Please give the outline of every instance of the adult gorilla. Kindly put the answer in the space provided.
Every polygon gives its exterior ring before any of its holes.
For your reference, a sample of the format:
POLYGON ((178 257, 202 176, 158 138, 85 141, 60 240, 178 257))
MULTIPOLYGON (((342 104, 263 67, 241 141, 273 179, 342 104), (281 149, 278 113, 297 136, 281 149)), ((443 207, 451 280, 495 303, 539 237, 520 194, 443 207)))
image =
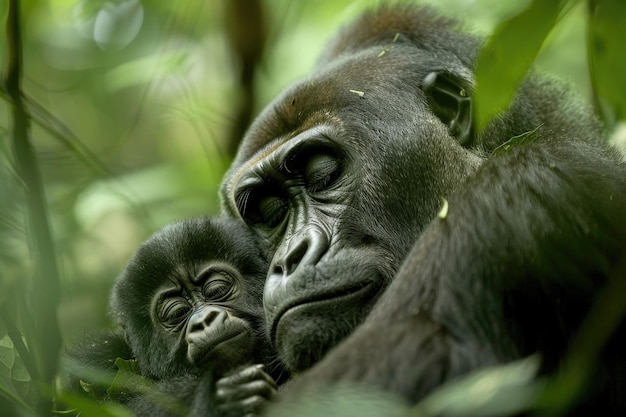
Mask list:
MULTIPOLYGON (((604 144, 600 127, 591 113, 577 105, 555 82, 533 76, 523 83, 511 107, 479 134, 472 126, 473 66, 481 41, 456 30, 457 24, 423 8, 396 5, 367 13, 343 30, 325 49, 325 54, 310 77, 288 89, 256 119, 245 137, 234 162, 223 183, 222 195, 226 212, 242 219, 263 238, 272 261, 265 288, 264 301, 270 336, 284 362, 294 371, 303 371, 320 360, 338 342, 353 333, 306 375, 303 380, 354 380, 378 385, 415 401, 444 381, 476 368, 509 361, 539 351, 548 371, 559 365, 569 342, 609 278, 622 278, 626 232, 626 168, 604 144)), ((620 368, 606 362, 608 376, 621 377, 620 368)))

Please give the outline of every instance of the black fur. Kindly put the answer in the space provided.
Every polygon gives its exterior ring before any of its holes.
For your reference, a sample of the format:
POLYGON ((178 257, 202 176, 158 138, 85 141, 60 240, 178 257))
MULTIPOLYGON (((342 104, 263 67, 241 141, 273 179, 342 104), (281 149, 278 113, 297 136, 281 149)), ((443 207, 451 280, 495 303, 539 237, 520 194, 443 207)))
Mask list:
POLYGON ((97 399, 122 403, 139 416, 170 416, 187 414, 219 416, 255 413, 274 395, 276 388, 275 380, 284 377, 272 354, 265 334, 261 298, 267 264, 261 255, 256 241, 239 222, 223 218, 185 220, 168 226, 153 236, 138 249, 113 288, 111 311, 123 331, 97 334, 77 344, 69 353, 81 374, 70 381, 74 392, 80 392, 79 385, 97 399), (138 373, 128 386, 110 388, 118 371, 114 361, 118 358, 137 361, 138 373), (255 364, 267 364, 269 374, 260 366, 255 364))
MULTIPOLYGON (((432 10, 413 6, 387 6, 368 13, 347 26, 331 41, 310 77, 283 92, 252 124, 221 187, 225 213, 245 220, 265 242, 265 250, 272 258, 264 295, 267 327, 280 355, 290 368, 304 372, 295 385, 327 384, 341 380, 367 383, 402 395, 414 403, 440 384, 474 369, 509 361, 540 352, 546 373, 558 370, 571 342, 603 289, 626 276, 626 166, 607 144, 601 127, 591 111, 577 102, 560 83, 532 73, 521 86, 511 106, 481 132, 469 125, 470 138, 457 137, 458 124, 471 119, 471 107, 458 106, 474 89, 472 70, 482 41, 459 30, 459 22, 439 17, 432 10), (445 199, 450 209, 440 214, 445 199)), ((606 406, 622 410, 625 393, 623 363, 623 324, 598 360, 597 399, 606 406)))

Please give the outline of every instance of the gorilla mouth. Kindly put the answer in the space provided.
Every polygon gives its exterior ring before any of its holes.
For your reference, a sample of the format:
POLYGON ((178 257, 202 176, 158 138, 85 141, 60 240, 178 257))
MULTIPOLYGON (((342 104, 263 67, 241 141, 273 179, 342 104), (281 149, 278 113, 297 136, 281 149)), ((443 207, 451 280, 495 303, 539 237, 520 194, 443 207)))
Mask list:
MULTIPOLYGON (((247 328, 239 331, 225 334, 215 338, 211 337, 211 341, 201 348, 191 353, 191 361, 196 364, 196 366, 200 367, 207 362, 211 361, 211 357, 218 348, 231 343, 248 336, 247 328)), ((237 342, 237 346, 241 345, 241 342, 237 342)))
POLYGON ((245 336, 246 331, 245 329, 238 332, 234 332, 226 335, 217 339, 210 344, 207 348, 207 353, 211 352, 221 345, 226 344, 235 339, 238 339, 245 336))
POLYGON ((364 284, 360 283, 340 289, 335 289, 330 293, 321 293, 313 295, 303 299, 297 299, 285 305, 278 313, 273 321, 270 332, 270 338, 276 346, 276 336, 278 325, 285 316, 289 314, 297 314, 299 310, 303 310, 311 308, 321 310, 325 305, 332 306, 338 304, 362 305, 358 301, 365 299, 371 300, 375 298, 375 294, 380 290, 380 281, 371 281, 364 284))

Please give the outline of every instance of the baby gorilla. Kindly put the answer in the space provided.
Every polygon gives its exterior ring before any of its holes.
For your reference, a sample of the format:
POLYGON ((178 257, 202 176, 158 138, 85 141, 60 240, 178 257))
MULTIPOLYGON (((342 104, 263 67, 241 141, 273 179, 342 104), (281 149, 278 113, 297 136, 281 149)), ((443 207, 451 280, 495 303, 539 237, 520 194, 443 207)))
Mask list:
MULTIPOLYGON (((275 364, 266 374, 263 364, 271 365, 273 355, 265 337, 262 298, 263 286, 268 266, 249 231, 235 221, 223 218, 204 218, 185 221, 168 226, 147 240, 134 255, 114 286, 112 294, 112 313, 124 331, 128 346, 137 362, 141 375, 156 382, 156 393, 124 396, 119 400, 138 415, 165 416, 180 414, 179 405, 199 416, 254 415, 277 391, 276 379, 282 377, 282 369, 275 364)), ((80 346, 72 356, 87 365, 112 363, 111 352, 106 353, 107 358, 99 357, 97 344, 92 343, 81 352, 80 346)), ((120 346, 120 338, 108 332, 107 337, 120 346)))

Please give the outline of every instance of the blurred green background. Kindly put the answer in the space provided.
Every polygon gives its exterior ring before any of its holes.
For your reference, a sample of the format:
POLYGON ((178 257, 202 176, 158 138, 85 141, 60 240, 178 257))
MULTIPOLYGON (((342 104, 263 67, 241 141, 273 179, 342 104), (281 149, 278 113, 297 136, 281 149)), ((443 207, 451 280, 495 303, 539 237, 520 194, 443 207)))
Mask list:
MULTIPOLYGON (((35 123, 32 134, 38 155, 51 212, 53 234, 61 260, 62 300, 59 316, 64 339, 71 338, 89 328, 106 325, 106 304, 109 287, 140 242, 165 224, 182 218, 219 213, 217 187, 232 155, 233 132, 244 127, 235 125, 242 100, 248 98, 239 80, 241 60, 234 48, 232 31, 243 30, 234 17, 228 0, 143 1, 59 0, 23 1, 24 61, 24 90, 70 130, 75 138, 93 154, 83 157, 35 123)), ((262 0, 266 42, 254 76, 253 114, 263 107, 284 87, 308 72, 327 39, 340 24, 375 1, 262 0)), ((1 182, 2 228, 0 284, 23 280, 30 266, 23 225, 20 191, 10 181, 8 138, 9 116, 7 101, 0 101, 0 133, 3 155, 0 165, 1 182)), ((584 6, 581 2, 553 32, 538 60, 540 67, 570 80, 583 96, 589 94, 584 35, 584 6)), ((462 17, 471 29, 487 35, 497 22, 527 5, 527 1, 471 0, 435 1, 446 14, 462 17)), ((5 67, 6 45, 4 41, 0 43, 3 60, 0 67, 5 67)), ((6 13, 7 0, 0 0, 0 10, 6 13)))
MULTIPOLYGON (((23 90, 29 96, 34 119, 32 136, 42 174, 61 273, 60 325, 63 341, 70 341, 88 329, 110 326, 106 313, 109 288, 141 241, 165 224, 188 217, 219 213, 218 186, 249 119, 290 83, 306 74, 336 28, 366 7, 382 1, 328 0, 266 0, 252 1, 216 0, 23 0, 24 71, 23 90)), ((0 105, 0 303, 27 286, 33 271, 26 232, 23 194, 14 174, 10 144, 10 108, 5 98, 0 105)), ((569 81, 586 100, 591 100, 585 37, 585 2, 578 2, 552 32, 538 58, 538 67, 569 81)), ((462 17, 470 30, 488 35, 497 23, 527 7, 530 1, 472 0, 431 0, 447 15, 462 17)), ((7 44, 4 32, 0 35, 0 68, 6 68, 7 44)), ((9 1, 0 0, 0 12, 5 15, 9 1)))

